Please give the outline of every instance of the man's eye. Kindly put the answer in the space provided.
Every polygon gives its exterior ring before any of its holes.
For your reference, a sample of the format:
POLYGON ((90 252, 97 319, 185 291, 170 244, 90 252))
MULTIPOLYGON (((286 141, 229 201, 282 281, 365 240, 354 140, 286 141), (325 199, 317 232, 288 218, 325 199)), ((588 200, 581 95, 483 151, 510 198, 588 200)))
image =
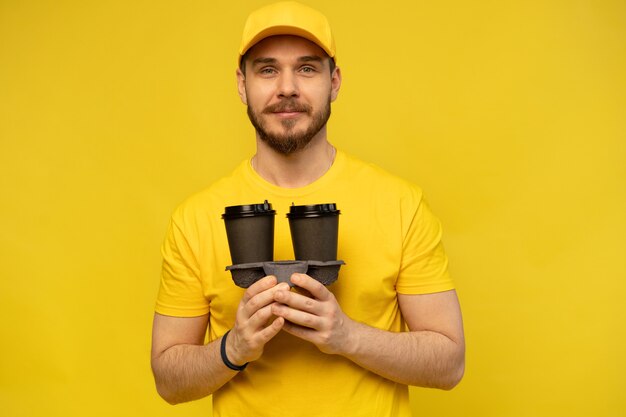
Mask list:
POLYGON ((276 71, 272 68, 262 68, 260 71, 261 74, 265 74, 267 75, 272 74, 276 71))
POLYGON ((301 72, 308 73, 310 73, 315 72, 315 68, 314 68, 310 66, 306 66, 301 68, 301 72))

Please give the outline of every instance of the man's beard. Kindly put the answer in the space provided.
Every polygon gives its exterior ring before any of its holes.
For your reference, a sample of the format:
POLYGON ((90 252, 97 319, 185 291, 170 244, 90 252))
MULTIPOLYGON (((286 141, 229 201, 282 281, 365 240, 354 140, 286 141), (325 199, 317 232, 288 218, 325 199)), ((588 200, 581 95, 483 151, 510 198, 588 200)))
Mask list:
POLYGON ((249 104, 247 108, 247 114, 259 137, 275 151, 284 155, 289 155, 299 151, 306 147, 315 136, 326 124, 331 114, 330 103, 330 98, 329 96, 326 105, 317 112, 312 114, 312 107, 306 104, 299 103, 293 99, 285 99, 278 103, 265 108, 260 112, 263 114, 271 114, 275 112, 303 112, 307 115, 312 116, 311 123, 305 131, 301 132, 295 132, 294 128, 297 123, 297 119, 286 119, 281 121, 282 126, 286 129, 285 133, 280 133, 274 134, 269 132, 265 123, 258 113, 253 110, 249 104))

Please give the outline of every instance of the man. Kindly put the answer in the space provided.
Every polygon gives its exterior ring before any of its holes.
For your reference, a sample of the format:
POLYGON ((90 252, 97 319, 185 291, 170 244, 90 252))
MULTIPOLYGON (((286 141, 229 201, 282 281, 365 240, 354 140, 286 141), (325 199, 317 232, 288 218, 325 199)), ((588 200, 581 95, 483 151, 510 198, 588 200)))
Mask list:
MULTIPOLYGON (((336 150, 327 140, 326 122, 341 85, 341 70, 335 66, 335 45, 325 16, 293 1, 269 5, 249 15, 244 31, 237 74, 239 95, 256 130, 257 153, 230 175, 184 202, 174 213, 163 249, 163 275, 154 319, 152 365, 159 394, 170 403, 189 401, 213 394, 214 415, 243 416, 409 416, 408 385, 450 389, 460 381, 464 368, 464 340, 460 310, 440 240, 441 227, 424 201, 419 188, 336 150), (255 203, 270 200, 279 215, 288 212, 288 206, 334 202, 341 211, 338 258, 346 261, 336 282, 327 288, 305 274, 293 274, 290 281, 301 291, 292 291, 273 276, 264 277, 245 290, 235 286, 224 268, 231 263, 221 214, 226 206, 255 203)), ((277 260, 294 259, 285 215, 276 217, 275 256, 277 260)))

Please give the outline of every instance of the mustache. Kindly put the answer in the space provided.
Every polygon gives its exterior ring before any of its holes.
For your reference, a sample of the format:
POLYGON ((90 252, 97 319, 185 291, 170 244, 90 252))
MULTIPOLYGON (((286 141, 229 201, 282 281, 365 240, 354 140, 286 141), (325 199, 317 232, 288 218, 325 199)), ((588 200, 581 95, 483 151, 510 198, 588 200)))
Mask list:
POLYGON ((295 100, 291 99, 287 99, 266 107, 264 108, 263 113, 291 112, 301 112, 310 113, 312 107, 304 103, 300 103, 295 100))

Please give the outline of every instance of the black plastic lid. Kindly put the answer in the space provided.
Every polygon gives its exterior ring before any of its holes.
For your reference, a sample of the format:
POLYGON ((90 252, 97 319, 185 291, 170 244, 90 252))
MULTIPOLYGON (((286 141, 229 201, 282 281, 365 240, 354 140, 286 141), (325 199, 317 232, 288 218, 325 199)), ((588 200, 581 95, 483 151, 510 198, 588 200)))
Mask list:
POLYGON ((265 202, 261 204, 242 205, 234 206, 230 206, 225 208, 225 213, 221 215, 223 219, 232 219, 236 218, 249 217, 271 215, 275 215, 276 211, 272 209, 272 205, 266 199, 265 202))
POLYGON ((299 218, 318 217, 335 215, 333 216, 340 215, 340 210, 338 210, 335 203, 329 203, 325 204, 306 205, 296 206, 294 205, 290 206, 290 210, 287 215, 288 219, 299 218))

